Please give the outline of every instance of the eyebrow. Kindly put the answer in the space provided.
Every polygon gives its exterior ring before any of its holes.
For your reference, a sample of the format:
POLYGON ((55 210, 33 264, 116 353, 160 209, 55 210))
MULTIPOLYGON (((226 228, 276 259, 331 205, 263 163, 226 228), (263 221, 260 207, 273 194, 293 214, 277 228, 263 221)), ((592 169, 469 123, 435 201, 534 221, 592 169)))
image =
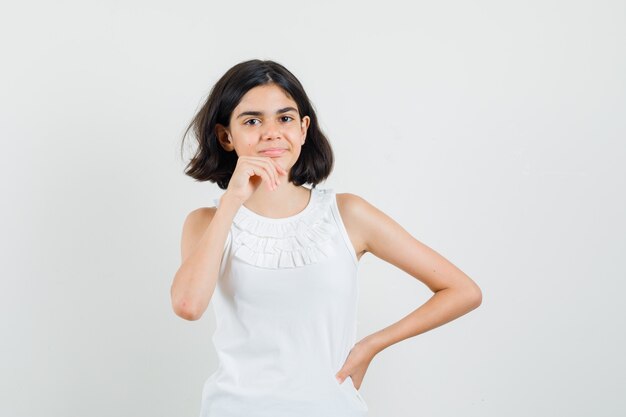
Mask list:
MULTIPOLYGON (((263 116, 264 114, 263 112, 257 111, 245 111, 241 113, 235 118, 237 119, 243 116, 249 115, 256 116, 263 116)), ((297 113, 297 109, 293 107, 286 107, 280 109, 276 111, 276 114, 287 113, 285 112, 292 111, 296 111, 297 113)))

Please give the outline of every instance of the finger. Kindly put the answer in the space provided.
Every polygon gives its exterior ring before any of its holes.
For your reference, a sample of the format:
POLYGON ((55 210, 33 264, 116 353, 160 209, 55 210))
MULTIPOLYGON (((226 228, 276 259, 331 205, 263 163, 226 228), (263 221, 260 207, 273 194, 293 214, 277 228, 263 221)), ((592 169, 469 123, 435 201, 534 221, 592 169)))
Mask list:
POLYGON ((287 171, 284 169, 283 169, 281 165, 273 159, 272 158, 272 163, 273 161, 276 166, 277 166, 278 170, 284 174, 287 174, 287 171))
POLYGON ((281 174, 283 175, 287 175, 287 170, 283 169, 281 165, 272 158, 270 157, 259 157, 260 160, 265 161, 268 163, 268 168, 272 174, 276 179, 276 184, 280 184, 280 179, 278 178, 281 174))
POLYGON ((275 166, 272 163, 271 158, 265 157, 260 157, 249 161, 251 163, 252 163, 265 171, 271 178, 269 181, 273 186, 278 186, 278 177, 275 166))
POLYGON ((285 171, 282 167, 275 159, 271 158, 269 158, 270 160, 273 164, 278 173, 285 173, 285 171))
POLYGON ((276 186, 278 186, 280 182, 278 177, 279 175, 276 168, 275 163, 272 158, 266 157, 265 156, 265 160, 268 172, 270 173, 273 179, 276 186))
POLYGON ((280 185, 280 178, 278 178, 282 175, 286 175, 287 173, 278 162, 271 158, 269 158, 272 164, 272 167, 275 172, 277 179, 277 184, 280 185))
POLYGON ((275 189, 275 183, 272 177, 269 173, 267 169, 263 164, 258 165, 254 163, 252 169, 254 174, 262 178, 263 182, 265 182, 270 192, 271 191, 275 189))

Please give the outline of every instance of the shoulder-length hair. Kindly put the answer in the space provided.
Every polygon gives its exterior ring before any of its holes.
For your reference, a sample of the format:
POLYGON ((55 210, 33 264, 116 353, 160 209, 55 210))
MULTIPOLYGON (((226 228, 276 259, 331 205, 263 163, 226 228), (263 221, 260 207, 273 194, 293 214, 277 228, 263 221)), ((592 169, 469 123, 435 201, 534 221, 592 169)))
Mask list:
POLYGON ((314 187, 329 176, 333 168, 334 157, 330 143, 321 130, 313 107, 302 85, 294 75, 282 65, 274 61, 253 59, 239 63, 228 70, 212 88, 205 102, 187 127, 183 135, 181 150, 188 132, 192 129, 198 145, 195 153, 185 168, 184 173, 199 181, 213 181, 222 189, 227 189, 231 177, 235 169, 238 157, 235 151, 227 151, 219 144, 215 127, 219 124, 228 127, 232 113, 244 95, 251 89, 259 85, 274 84, 280 87, 297 105, 300 119, 308 115, 310 119, 306 139, 298 159, 289 172, 288 180, 298 186, 308 183, 314 187))

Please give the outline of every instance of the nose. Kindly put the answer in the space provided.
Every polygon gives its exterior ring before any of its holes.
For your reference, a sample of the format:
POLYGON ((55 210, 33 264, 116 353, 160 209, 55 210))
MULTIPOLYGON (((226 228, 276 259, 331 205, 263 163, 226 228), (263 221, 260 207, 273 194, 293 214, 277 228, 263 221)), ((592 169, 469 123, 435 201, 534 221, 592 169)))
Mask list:
POLYGON ((278 138, 282 135, 281 126, 278 122, 274 121, 267 121, 264 125, 265 130, 264 128, 262 135, 262 139, 271 139, 278 138))

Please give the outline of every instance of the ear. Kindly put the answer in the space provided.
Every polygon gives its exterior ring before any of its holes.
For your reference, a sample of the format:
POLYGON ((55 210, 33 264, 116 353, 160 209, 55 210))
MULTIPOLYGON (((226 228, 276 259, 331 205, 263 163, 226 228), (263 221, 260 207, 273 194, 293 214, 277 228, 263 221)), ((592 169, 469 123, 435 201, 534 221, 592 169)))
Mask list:
POLYGON ((218 143, 227 151, 234 151, 234 146, 230 138, 230 133, 229 129, 220 124, 216 124, 215 129, 215 133, 217 137, 218 143))
POLYGON ((301 144, 304 144, 306 137, 306 133, 307 133, 310 122, 310 117, 308 116, 304 116, 302 119, 301 128, 303 136, 302 141, 304 142, 301 144))

